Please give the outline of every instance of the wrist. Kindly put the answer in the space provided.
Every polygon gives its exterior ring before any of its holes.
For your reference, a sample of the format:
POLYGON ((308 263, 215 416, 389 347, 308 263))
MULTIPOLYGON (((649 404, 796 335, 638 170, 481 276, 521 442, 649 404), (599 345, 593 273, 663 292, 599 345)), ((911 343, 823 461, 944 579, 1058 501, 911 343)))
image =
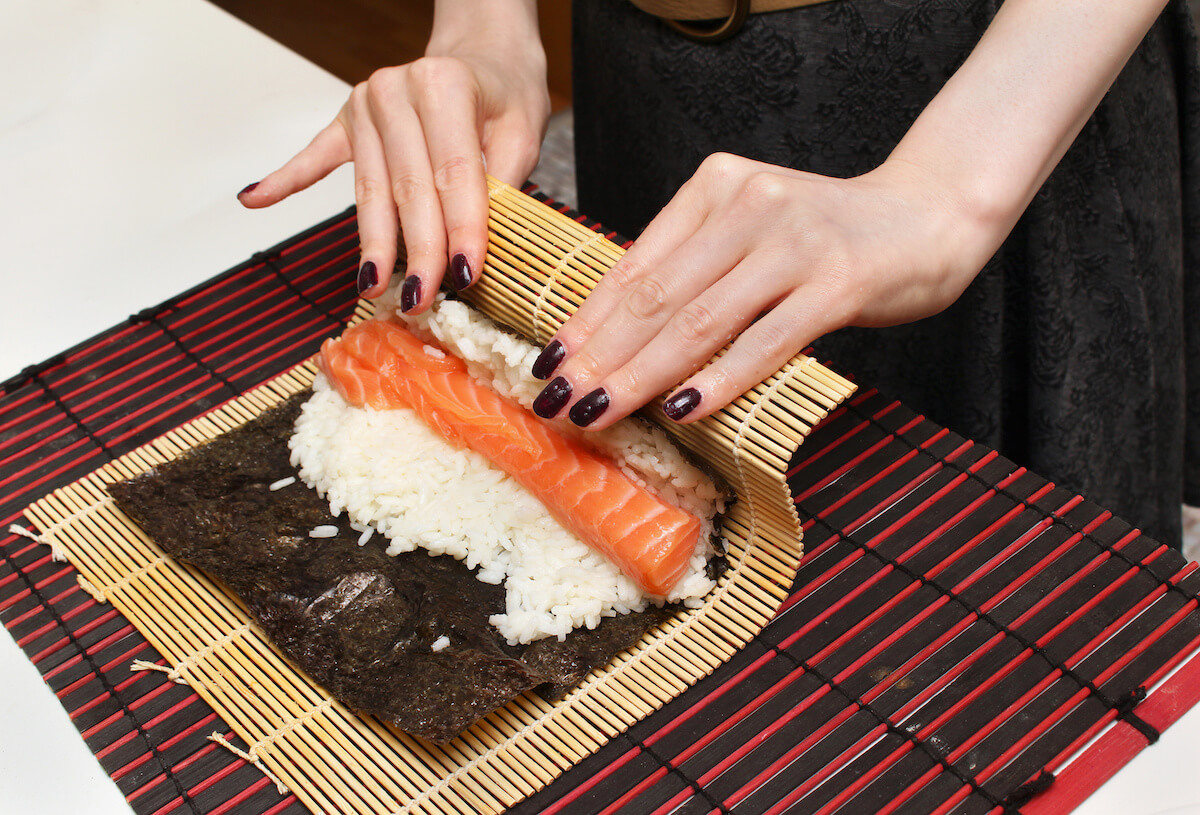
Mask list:
POLYGON ((438 0, 435 7, 433 29, 425 52, 426 56, 455 56, 463 52, 484 53, 491 51, 536 54, 537 58, 544 61, 544 52, 539 35, 536 0, 438 0))
POLYGON ((961 290, 969 283, 1008 236, 1026 204, 1003 182, 996 185, 985 173, 958 170, 899 150, 868 175, 883 180, 892 190, 900 190, 902 199, 917 219, 913 224, 913 235, 919 235, 920 247, 913 247, 925 258, 931 272, 940 273, 949 287, 961 290))

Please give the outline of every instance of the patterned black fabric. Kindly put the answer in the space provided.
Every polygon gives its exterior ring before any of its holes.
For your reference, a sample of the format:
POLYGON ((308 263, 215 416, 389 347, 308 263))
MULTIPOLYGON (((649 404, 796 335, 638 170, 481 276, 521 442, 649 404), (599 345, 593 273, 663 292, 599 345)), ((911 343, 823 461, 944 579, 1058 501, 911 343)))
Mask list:
MULTIPOLYGON (((1180 545, 1180 503, 1200 503, 1200 302, 1200 163, 1200 76, 1191 19, 1184 3, 1173 0, 1000 251, 956 304, 937 317, 891 329, 848 329, 822 339, 817 348, 839 368, 898 397, 913 408, 1115 511, 1164 542, 1180 545)), ((723 151, 842 178, 865 172, 880 163, 975 44, 1000 4, 992 0, 844 0, 752 17, 737 36, 716 46, 690 42, 625 1, 575 1, 575 102, 580 208, 628 235, 636 235, 710 152, 723 151)))

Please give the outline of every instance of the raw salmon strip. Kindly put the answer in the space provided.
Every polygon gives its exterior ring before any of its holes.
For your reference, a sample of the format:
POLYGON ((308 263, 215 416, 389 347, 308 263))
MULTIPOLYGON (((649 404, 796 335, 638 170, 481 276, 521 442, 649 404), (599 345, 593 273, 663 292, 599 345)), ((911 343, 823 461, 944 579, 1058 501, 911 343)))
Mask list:
POLYGON ((331 382, 351 405, 376 409, 410 408, 452 444, 479 452, 534 494, 565 527, 613 562, 645 592, 662 597, 684 575, 701 529, 699 519, 669 504, 631 480, 609 460, 590 451, 472 377, 462 361, 447 352, 431 348, 399 324, 370 319, 347 330, 341 338, 327 340, 321 349, 321 365, 331 382))

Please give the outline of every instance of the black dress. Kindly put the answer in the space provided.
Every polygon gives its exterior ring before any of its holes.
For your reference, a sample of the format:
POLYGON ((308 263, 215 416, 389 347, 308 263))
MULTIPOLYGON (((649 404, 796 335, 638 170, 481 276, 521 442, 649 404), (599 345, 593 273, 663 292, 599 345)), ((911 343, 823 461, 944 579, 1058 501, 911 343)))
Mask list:
MULTIPOLYGON (((817 343, 821 357, 940 423, 1097 502, 1164 542, 1180 546, 1180 503, 1200 503, 1200 174, 1200 75, 1191 18, 1184 2, 1172 1, 1009 238, 958 302, 942 314, 904 327, 842 330, 817 343)), ((580 208, 612 228, 634 237, 711 152, 722 151, 841 178, 877 167, 978 40, 1000 3, 970 0, 839 0, 790 11, 753 15, 736 37, 718 45, 693 43, 623 0, 576 0, 574 8, 576 153, 580 208)))

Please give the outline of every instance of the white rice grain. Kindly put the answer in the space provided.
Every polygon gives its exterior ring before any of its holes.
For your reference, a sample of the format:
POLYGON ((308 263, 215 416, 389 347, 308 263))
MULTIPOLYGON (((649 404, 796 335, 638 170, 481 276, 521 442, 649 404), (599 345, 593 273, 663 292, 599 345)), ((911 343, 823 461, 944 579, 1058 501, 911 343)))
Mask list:
POLYGON ((278 480, 269 485, 269 491, 277 491, 293 484, 297 481, 294 476, 290 476, 278 480))
POLYGON ((333 525, 319 525, 310 530, 308 534, 309 537, 318 539, 335 537, 338 533, 338 527, 333 525))
POLYGON ((431 651, 436 652, 440 652, 450 645, 450 640, 446 635, 441 635, 431 644, 431 651))

